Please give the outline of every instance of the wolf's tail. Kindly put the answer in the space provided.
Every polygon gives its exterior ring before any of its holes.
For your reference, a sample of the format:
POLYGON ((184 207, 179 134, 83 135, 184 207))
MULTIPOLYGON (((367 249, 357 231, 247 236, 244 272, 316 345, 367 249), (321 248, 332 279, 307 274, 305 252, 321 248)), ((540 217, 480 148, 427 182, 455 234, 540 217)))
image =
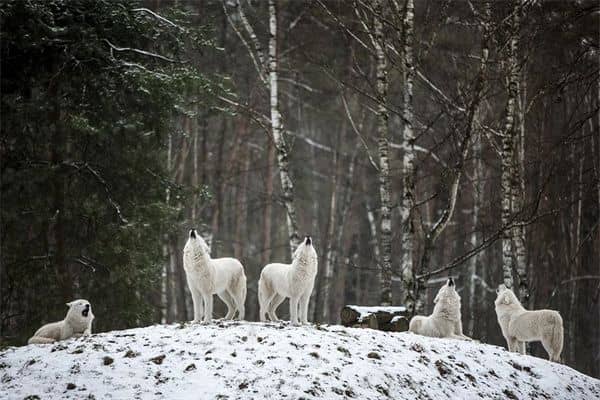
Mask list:
POLYGON ((563 348, 564 334, 563 322, 562 317, 557 312, 556 315, 553 319, 553 323, 551 343, 552 350, 553 354, 551 354, 551 361, 557 362, 561 362, 560 356, 563 348))
POLYGON ((38 336, 33 336, 28 340, 28 344, 48 344, 53 343, 56 341, 55 339, 38 336))
POLYGON ((258 289, 259 309, 260 313, 259 317, 261 322, 266 322, 266 314, 268 310, 268 301, 269 295, 266 280, 261 274, 258 285, 258 289))
POLYGON ((245 317, 245 304, 247 293, 247 281, 246 277, 244 273, 239 276, 237 284, 238 284, 237 293, 239 293, 239 297, 237 306, 238 310, 238 318, 243 321, 245 317))

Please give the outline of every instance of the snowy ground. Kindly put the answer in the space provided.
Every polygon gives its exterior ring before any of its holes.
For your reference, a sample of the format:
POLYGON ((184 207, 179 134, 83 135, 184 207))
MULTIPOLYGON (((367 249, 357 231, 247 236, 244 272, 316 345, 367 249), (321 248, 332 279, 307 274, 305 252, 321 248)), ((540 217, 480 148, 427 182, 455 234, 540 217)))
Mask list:
POLYGON ((337 326, 312 326, 294 327, 284 324, 218 322, 212 325, 169 325, 110 332, 52 345, 33 345, 0 351, 0 398, 5 399, 260 399, 445 399, 600 399, 600 381, 582 374, 568 367, 537 358, 509 353, 500 347, 459 341, 427 338, 406 333, 390 333, 337 326))

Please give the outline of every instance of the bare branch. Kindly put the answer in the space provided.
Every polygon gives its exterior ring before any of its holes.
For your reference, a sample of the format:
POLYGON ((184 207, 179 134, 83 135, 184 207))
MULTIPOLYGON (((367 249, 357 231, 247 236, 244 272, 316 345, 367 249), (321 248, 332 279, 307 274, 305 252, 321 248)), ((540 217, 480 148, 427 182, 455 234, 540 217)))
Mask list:
POLYGON ((164 17, 158 14, 153 11, 146 8, 137 8, 132 10, 134 12, 144 12, 149 14, 163 22, 167 23, 169 25, 179 29, 180 30, 185 32, 188 31, 184 28, 176 24, 164 17))
POLYGON ((364 148, 370 162, 370 163, 376 171, 380 170, 377 164, 374 160, 370 152, 367 144, 364 138, 361 134, 359 130, 356 126, 352 117, 346 100, 343 94, 341 96, 342 100, 346 113, 348 119, 354 132, 356 133, 360 140, 364 148))
POLYGON ((139 49, 126 47, 119 47, 113 44, 108 40, 106 39, 102 39, 110 46, 111 50, 118 51, 128 51, 143 55, 144 55, 160 59, 168 62, 175 63, 176 61, 170 58, 154 53, 139 49))

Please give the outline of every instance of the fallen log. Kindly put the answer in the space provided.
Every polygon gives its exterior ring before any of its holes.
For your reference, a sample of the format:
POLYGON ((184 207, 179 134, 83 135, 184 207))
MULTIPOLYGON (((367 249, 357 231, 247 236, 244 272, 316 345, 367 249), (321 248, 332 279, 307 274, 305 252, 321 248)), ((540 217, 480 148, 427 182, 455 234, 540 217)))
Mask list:
POLYGON ((399 306, 388 307, 380 306, 367 306, 345 305, 341 311, 341 321, 342 325, 350 327, 366 327, 378 330, 400 332, 408 330, 408 320, 405 307, 399 306))

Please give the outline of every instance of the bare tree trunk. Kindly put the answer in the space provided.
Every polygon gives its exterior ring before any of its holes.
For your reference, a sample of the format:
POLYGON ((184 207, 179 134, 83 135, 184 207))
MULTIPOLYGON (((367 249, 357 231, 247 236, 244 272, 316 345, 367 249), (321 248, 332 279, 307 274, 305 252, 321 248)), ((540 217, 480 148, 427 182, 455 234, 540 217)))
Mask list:
MULTIPOLYGON (((479 134, 476 139, 474 144, 473 159, 474 157, 473 190, 472 228, 470 239, 471 248, 475 248, 478 244, 479 234, 479 215, 482 202, 482 196, 485 191, 485 182, 483 178, 482 151, 481 134, 479 134)), ((468 302, 469 316, 467 330, 469 336, 473 336, 476 316, 475 310, 476 306, 476 293, 478 270, 479 261, 483 254, 478 253, 469 260, 469 293, 468 302)))
POLYGON ((376 54, 376 89, 378 102, 377 107, 377 122, 379 165, 380 220, 379 246, 380 250, 379 268, 381 269, 380 294, 380 303, 384 305, 390 305, 392 301, 392 294, 391 290, 392 278, 391 247, 391 197, 390 178, 388 126, 387 93, 388 88, 387 73, 387 63, 384 50, 385 44, 382 17, 383 8, 381 0, 376 0, 374 4, 374 26, 375 34, 373 42, 376 54))
POLYGON ((64 302, 73 300, 74 295, 73 280, 67 264, 64 220, 66 212, 65 207, 65 199, 66 181, 61 164, 65 156, 66 146, 67 141, 65 129, 61 121, 61 111, 59 102, 60 96, 57 88, 55 84, 51 84, 49 89, 51 98, 56 100, 53 104, 49 117, 51 122, 52 136, 49 148, 49 154, 50 162, 54 170, 52 181, 52 215, 49 222, 48 249, 53 263, 61 297, 64 302))
MULTIPOLYGON (((200 184, 199 171, 199 147, 198 140, 199 132, 198 119, 196 118, 192 121, 193 127, 192 126, 193 134, 193 165, 192 180, 192 184, 196 190, 194 191, 192 208, 191 209, 191 221, 194 226, 196 224, 198 207, 200 199, 198 192, 198 188, 200 184)), ((198 111, 198 106, 196 106, 196 114, 198 111)))
MULTIPOLYGON (((235 216, 234 239, 233 243, 234 251, 234 257, 238 259, 243 259, 245 236, 245 228, 247 225, 247 205, 248 181, 251 153, 250 149, 242 149, 237 161, 238 167, 238 175, 241 180, 239 187, 238 194, 235 198, 235 216)), ((243 141, 248 132, 248 119, 244 116, 239 116, 238 127, 240 140, 243 141)))
POLYGON ((286 217, 290 246, 290 256, 299 244, 299 238, 294 201, 294 189, 289 170, 289 158, 288 149, 283 134, 283 128, 279 109, 278 74, 278 55, 277 43, 278 39, 277 26, 277 0, 269 0, 269 26, 270 30, 269 47, 269 76, 271 124, 273 138, 277 152, 277 160, 279 168, 279 172, 283 194, 283 199, 286 211, 286 217))
POLYGON ((337 277, 333 300, 328 304, 330 308, 330 322, 335 323, 339 323, 339 311, 343 305, 347 270, 349 266, 349 258, 345 262, 345 266, 340 268, 338 256, 342 248, 342 242, 349 211, 352 203, 353 193, 352 185, 354 180, 354 174, 358 152, 358 145, 355 150, 349 165, 344 187, 346 188, 342 201, 339 219, 338 228, 335 235, 335 241, 331 257, 333 267, 335 271, 333 275, 337 277))
POLYGON ((335 151, 333 161, 333 170, 331 186, 331 190, 328 227, 327 232, 327 243, 322 271, 321 286, 320 294, 317 292, 317 308, 321 311, 322 321, 328 321, 329 315, 330 295, 333 284, 332 279, 333 276, 335 243, 334 236, 336 231, 340 229, 337 223, 337 216, 338 176, 339 153, 335 151))
POLYGON ((268 140, 267 158, 266 181, 265 205, 263 217, 263 237, 262 241, 263 245, 262 258, 262 266, 266 265, 270 261, 272 249, 271 237, 272 227, 272 210, 274 187, 274 172, 273 172, 275 161, 275 147, 272 141, 268 140))
POLYGON ((416 299, 411 295, 415 284, 413 259, 414 247, 414 228, 412 215, 414 206, 416 173, 415 168, 415 153, 414 146, 415 138, 413 128, 413 91, 414 73, 413 52, 414 30, 414 5, 413 0, 407 0, 403 21, 404 35, 403 58, 404 56, 403 70, 404 84, 402 88, 403 97, 402 112, 403 127, 402 138, 404 152, 402 161, 403 185, 402 198, 400 210, 401 226, 401 261, 400 272, 404 290, 400 302, 407 307, 409 315, 414 312, 416 299))
MULTIPOLYGON (((523 71, 518 76, 517 100, 519 129, 518 136, 515 134, 518 139, 515 145, 517 160, 513 170, 514 174, 512 181, 512 199, 511 204, 513 216, 521 213, 525 202, 526 189, 525 184, 525 144, 526 114, 525 110, 526 98, 526 88, 523 71)), ((529 294, 527 271, 526 232, 525 225, 518 225, 513 228, 512 237, 514 242, 515 260, 515 266, 519 282, 519 299, 526 308, 528 304, 529 294)), ((515 9, 515 37, 518 38, 520 29, 520 20, 518 12, 515 9)), ((517 57, 518 43, 512 56, 517 57)))
MULTIPOLYGON (((508 69, 508 96, 506 108, 505 126, 502 138, 502 148, 501 161, 502 167, 501 184, 502 208, 501 217, 502 225, 507 227, 512 221, 512 212, 513 186, 512 181, 515 175, 514 164, 515 141, 516 131, 515 127, 516 105, 519 92, 519 87, 517 58, 518 36, 517 32, 519 17, 519 2, 515 0, 513 10, 513 16, 511 26, 512 29, 510 43, 508 49, 507 61, 508 69)), ((502 259, 503 277, 504 285, 509 288, 513 288, 514 284, 513 277, 514 262, 513 257, 513 244, 512 235, 515 231, 510 229, 505 229, 502 235, 502 259)))
MULTIPOLYGON (((218 168, 214 170, 215 194, 213 201, 210 235, 211 235, 211 242, 210 244, 211 250, 214 250, 216 242, 218 229, 221 224, 222 217, 221 212, 223 205, 225 187, 224 186, 223 168, 218 168)), ((221 125, 221 133, 219 138, 216 165, 224 165, 224 149, 226 134, 228 128, 227 119, 222 118, 221 125)), ((217 254, 213 253, 213 258, 217 254)))

